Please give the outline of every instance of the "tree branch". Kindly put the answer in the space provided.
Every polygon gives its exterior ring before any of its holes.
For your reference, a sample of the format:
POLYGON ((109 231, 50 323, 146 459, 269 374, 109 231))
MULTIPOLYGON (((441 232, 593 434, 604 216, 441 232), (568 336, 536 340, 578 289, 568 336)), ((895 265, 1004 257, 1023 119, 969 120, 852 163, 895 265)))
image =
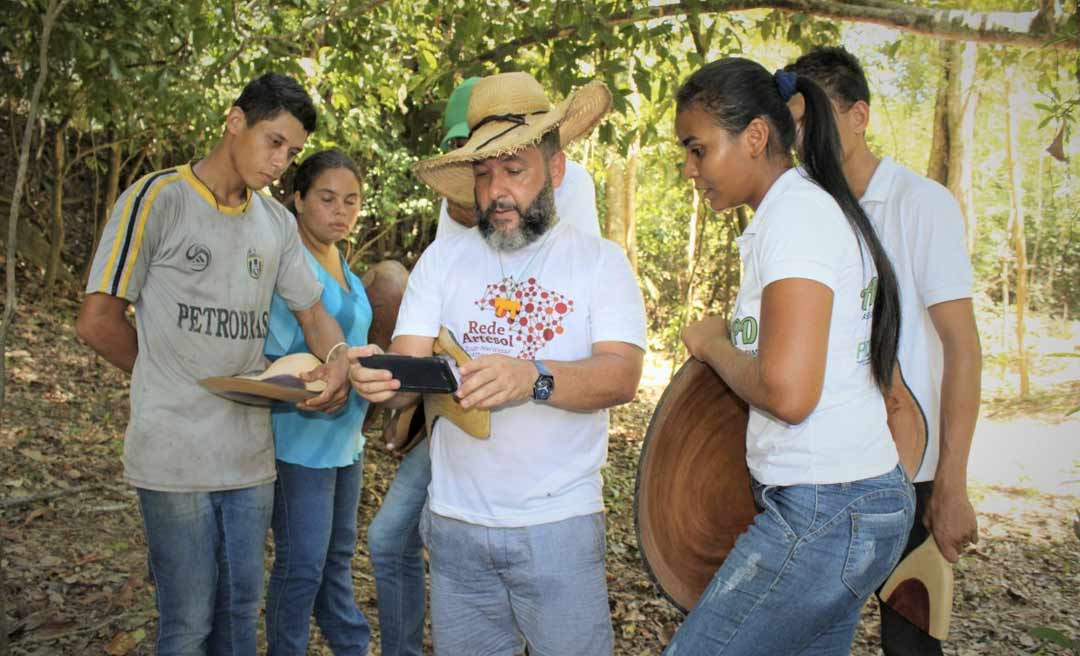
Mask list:
POLYGON ((71 488, 58 490, 22 497, 10 498, 0 502, 0 510, 5 510, 16 507, 35 503, 43 501, 50 501, 57 498, 95 490, 103 488, 108 486, 99 483, 76 486, 71 488))
MULTIPOLYGON (((6 337, 16 310, 16 256, 17 220, 28 164, 33 126, 41 94, 48 72, 48 49, 52 30, 58 17, 68 0, 51 0, 43 17, 41 38, 39 48, 39 73, 32 90, 23 139, 20 145, 16 176, 9 216, 6 261, 6 286, 5 305, 0 323, 0 354, 5 352, 6 337)), ((6 654, 9 650, 7 623, 6 578, 0 570, 0 653, 6 654)), ((6 376, 4 358, 0 356, 0 412, 5 407, 5 384, 6 376)), ((0 537, 0 559, 3 555, 3 539, 0 537)))
MULTIPOLYGON (((701 0, 697 2, 683 0, 675 3, 615 13, 607 23, 612 27, 683 15, 711 13, 741 12, 757 9, 769 9, 848 21, 877 24, 903 31, 947 40, 964 41, 1032 48, 1048 47, 1075 50, 1080 49, 1080 39, 1063 28, 1064 23, 1049 21, 1037 11, 1017 12, 978 12, 959 9, 932 9, 889 0, 847 0, 840 2, 828 0, 701 0)), ((577 26, 556 26, 540 34, 533 34, 504 42, 497 47, 478 55, 474 61, 498 61, 524 47, 567 37, 577 32, 577 26)))
POLYGON ((325 15, 305 21, 300 28, 290 33, 280 35, 268 34, 255 36, 249 35, 243 39, 239 47, 211 70, 204 75, 204 79, 209 80, 227 68, 246 50, 251 46, 257 43, 277 42, 291 44, 297 39, 316 29, 325 25, 365 14, 384 4, 386 0, 373 0, 366 4, 338 14, 328 11, 325 15))

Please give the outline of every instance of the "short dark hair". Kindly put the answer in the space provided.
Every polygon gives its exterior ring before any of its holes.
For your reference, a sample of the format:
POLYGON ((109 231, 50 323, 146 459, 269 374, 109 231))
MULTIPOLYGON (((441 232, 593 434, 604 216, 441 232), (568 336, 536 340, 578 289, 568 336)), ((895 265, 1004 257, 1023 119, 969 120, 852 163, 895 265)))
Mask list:
POLYGON ((844 48, 839 46, 829 47, 822 46, 805 53, 784 69, 798 75, 812 79, 833 98, 849 106, 860 100, 869 104, 871 95, 865 74, 857 58, 844 48))
POLYGON ((308 156, 298 167, 293 183, 294 191, 299 193, 302 198, 306 196, 311 186, 324 171, 335 169, 346 169, 352 172, 360 182, 362 176, 360 169, 350 157, 336 149, 327 149, 308 156))
POLYGON ((555 127, 542 135, 536 144, 538 148, 544 156, 545 160, 549 160, 557 152, 561 151, 561 138, 559 128, 555 127))
POLYGON ((305 131, 310 134, 315 131, 317 121, 315 108, 309 95, 299 83, 292 78, 274 73, 266 73, 247 84, 233 105, 243 110, 249 127, 262 120, 273 120, 283 111, 287 111, 302 124, 305 131))

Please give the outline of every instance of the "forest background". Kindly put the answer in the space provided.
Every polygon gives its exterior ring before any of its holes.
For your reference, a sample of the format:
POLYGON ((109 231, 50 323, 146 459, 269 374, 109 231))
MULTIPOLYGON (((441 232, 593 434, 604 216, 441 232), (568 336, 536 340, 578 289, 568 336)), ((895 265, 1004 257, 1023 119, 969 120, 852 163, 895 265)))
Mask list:
MULTIPOLYGON (((326 0, 114 3, 102 0, 0 0, 0 215, 10 220, 0 236, 6 280, 0 363, 0 547, 1 593, 0 647, 30 652, 102 643, 112 654, 144 649, 152 624, 130 597, 147 584, 138 568, 138 515, 119 480, 116 457, 126 411, 123 380, 76 342, 70 326, 96 242, 118 194, 144 173, 201 158, 220 132, 223 114, 247 80, 271 70, 295 76, 310 90, 320 113, 305 153, 333 145, 351 154, 365 170, 365 198, 360 220, 346 247, 349 261, 358 273, 378 260, 395 259, 410 267, 434 236, 438 199, 407 172, 411 163, 436 153, 445 98, 465 76, 528 70, 559 98, 590 79, 604 80, 614 93, 614 113, 587 139, 570 147, 570 155, 593 173, 604 235, 624 246, 638 274, 648 311, 652 351, 642 399, 615 418, 608 500, 617 557, 638 558, 632 535, 620 537, 617 506, 629 506, 635 457, 656 395, 685 356, 677 333, 691 317, 729 312, 740 273, 734 240, 750 217, 746 209, 715 214, 679 176, 683 152, 673 134, 673 94, 681 80, 703 63, 727 55, 745 55, 775 70, 816 44, 843 44, 863 61, 873 94, 869 137, 875 150, 947 185, 961 203, 976 280, 975 301, 985 354, 984 416, 1035 419, 1021 431, 1069 430, 1072 442, 1048 442, 1048 459, 1062 462, 1065 474, 1038 491, 1054 559, 1034 569, 1072 584, 1008 636, 1026 649, 1075 649, 1080 623, 1054 620, 1055 603, 1077 605, 1078 551, 1070 529, 1080 468, 1073 411, 1080 402, 1078 187, 1080 141, 1075 136, 1080 93, 1080 20, 1076 0, 985 0, 906 3, 889 0, 693 0, 641 3, 613 1, 326 0), (87 492, 96 495, 84 520, 127 535, 128 547, 95 545, 92 533, 77 535, 87 549, 42 567, 41 548, 87 492), (103 607, 72 616, 95 599, 103 607), (617 492, 629 476, 628 495, 617 492)), ((631 585, 625 604, 613 593, 622 653, 644 653, 664 642, 678 619, 643 579, 631 585)), ((389 473, 375 457, 364 507, 377 503, 389 473)), ((282 199, 291 185, 291 170, 269 190, 282 199)), ((1002 481, 1004 488, 1024 490, 1028 472, 1002 481)), ((1013 589, 1008 603, 1034 595, 1013 589)))

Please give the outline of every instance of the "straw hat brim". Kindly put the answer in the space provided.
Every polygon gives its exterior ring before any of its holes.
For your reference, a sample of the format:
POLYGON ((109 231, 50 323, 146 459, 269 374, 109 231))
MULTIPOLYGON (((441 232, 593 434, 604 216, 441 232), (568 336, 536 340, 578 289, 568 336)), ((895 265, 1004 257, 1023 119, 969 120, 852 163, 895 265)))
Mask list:
POLYGON ((469 139, 462 147, 443 155, 416 163, 412 168, 414 174, 439 194, 460 205, 473 206, 475 202, 472 163, 489 158, 507 155, 537 143, 544 134, 555 128, 559 128, 561 145, 565 146, 588 134, 612 107, 612 96, 606 85, 598 80, 583 86, 548 112, 523 116, 524 123, 520 125, 498 120, 487 123, 474 130, 469 139))

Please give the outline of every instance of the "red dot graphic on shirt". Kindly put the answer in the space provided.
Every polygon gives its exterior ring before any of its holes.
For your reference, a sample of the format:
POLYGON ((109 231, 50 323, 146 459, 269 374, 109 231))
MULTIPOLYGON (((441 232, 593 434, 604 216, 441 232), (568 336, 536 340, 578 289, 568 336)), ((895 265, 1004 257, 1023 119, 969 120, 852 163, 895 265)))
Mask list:
POLYGON ((524 317, 519 320, 520 325, 525 326, 527 326, 528 322, 528 320, 524 317))
POLYGON ((555 305, 555 311, 561 314, 565 314, 568 309, 567 304, 560 302, 555 305))
POLYGON ((527 282, 531 285, 533 285, 536 283, 536 279, 534 277, 530 277, 527 282))
POLYGON ((543 334, 545 341, 549 341, 553 339, 554 335, 553 331, 551 329, 547 329, 545 330, 544 330, 543 334))
POLYGON ((564 330, 564 329, 561 325, 556 327, 555 332, 558 334, 563 334, 564 330))
MULTIPOLYGON (((525 306, 525 312, 530 313, 534 311, 535 307, 533 303, 527 303, 525 306)), ((523 318, 522 322, 524 326, 525 320, 523 318)))
POLYGON ((549 297, 549 293, 545 291, 541 293, 541 298, 543 298, 545 299, 549 297))

